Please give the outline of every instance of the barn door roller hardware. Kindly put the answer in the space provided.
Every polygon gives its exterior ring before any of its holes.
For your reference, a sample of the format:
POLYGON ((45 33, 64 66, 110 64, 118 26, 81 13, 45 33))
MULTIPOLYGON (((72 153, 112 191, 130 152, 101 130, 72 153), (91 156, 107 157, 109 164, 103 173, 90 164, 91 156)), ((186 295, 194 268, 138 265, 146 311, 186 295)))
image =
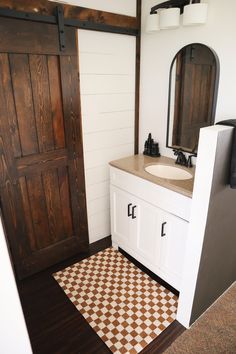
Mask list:
POLYGON ((65 51, 66 43, 65 33, 64 18, 63 7, 60 5, 56 7, 56 15, 58 27, 59 38, 60 48, 61 51, 65 51))

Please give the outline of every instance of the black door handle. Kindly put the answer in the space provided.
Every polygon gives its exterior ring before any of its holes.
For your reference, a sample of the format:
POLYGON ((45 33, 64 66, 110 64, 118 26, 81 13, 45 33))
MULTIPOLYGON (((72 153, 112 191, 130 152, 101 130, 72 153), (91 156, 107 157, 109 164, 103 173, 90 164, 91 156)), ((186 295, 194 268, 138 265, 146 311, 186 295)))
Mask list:
POLYGON ((128 214, 127 212, 128 216, 128 217, 132 216, 132 214, 130 210, 130 208, 132 205, 132 203, 129 203, 128 206, 128 214))
POLYGON ((163 222, 161 228, 161 237, 167 236, 166 235, 164 231, 164 228, 167 223, 168 222, 163 222))
POLYGON ((135 219, 136 217, 136 215, 134 215, 134 211, 137 206, 133 206, 132 209, 132 219, 135 219))

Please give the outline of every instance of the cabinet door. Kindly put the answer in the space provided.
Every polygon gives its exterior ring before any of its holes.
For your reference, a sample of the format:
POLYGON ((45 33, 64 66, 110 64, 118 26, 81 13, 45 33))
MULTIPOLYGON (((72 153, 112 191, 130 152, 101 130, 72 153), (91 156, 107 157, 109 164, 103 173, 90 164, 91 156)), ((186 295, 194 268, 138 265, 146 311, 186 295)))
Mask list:
POLYGON ((136 235, 136 249, 138 253, 147 263, 144 264, 148 267, 149 265, 155 266, 159 263, 160 233, 160 226, 161 214, 159 209, 144 201, 137 198, 133 201, 137 207, 136 235))
POLYGON ((126 246, 130 247, 132 243, 131 236, 131 232, 130 217, 132 211, 131 206, 132 208, 132 202, 131 200, 132 196, 125 192, 111 185, 110 193, 111 191, 111 213, 112 235, 112 240, 120 246, 126 246))
POLYGON ((179 290, 180 289, 181 279, 183 268, 185 253, 186 240, 187 236, 188 227, 188 223, 182 219, 168 213, 162 212, 161 229, 160 256, 160 263, 159 267, 164 274, 166 274, 166 280, 173 286, 179 290))
POLYGON ((111 185, 111 203, 112 237, 113 241, 126 250, 134 252, 138 260, 148 267, 158 264, 158 242, 160 242, 158 230, 160 230, 160 218, 159 209, 128 193, 111 185))

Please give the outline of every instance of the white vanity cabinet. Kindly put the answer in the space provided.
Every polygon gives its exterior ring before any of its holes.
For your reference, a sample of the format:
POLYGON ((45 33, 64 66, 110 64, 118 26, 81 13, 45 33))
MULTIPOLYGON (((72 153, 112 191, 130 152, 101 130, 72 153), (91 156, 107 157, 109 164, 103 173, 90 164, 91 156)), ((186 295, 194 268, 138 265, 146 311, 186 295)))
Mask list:
POLYGON ((111 185, 110 189, 111 199, 111 213, 112 241, 114 246, 120 247, 172 286, 178 290, 181 288, 181 278, 184 259, 188 225, 189 210, 191 199, 133 175, 115 168, 111 166, 111 185), (175 204, 179 206, 176 211, 176 215, 173 215, 173 208, 175 208, 175 204), (165 207, 170 203, 172 207, 163 210, 162 203, 165 207), (161 201, 167 198, 166 203, 161 201), (182 201, 184 203, 180 203, 179 196, 182 201), (181 217, 177 216, 179 213, 181 217))

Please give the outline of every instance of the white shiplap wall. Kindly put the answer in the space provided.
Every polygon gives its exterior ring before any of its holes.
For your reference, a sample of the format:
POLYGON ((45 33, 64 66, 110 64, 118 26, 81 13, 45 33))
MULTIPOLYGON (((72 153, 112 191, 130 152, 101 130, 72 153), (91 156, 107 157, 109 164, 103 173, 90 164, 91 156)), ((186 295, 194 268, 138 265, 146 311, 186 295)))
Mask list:
POLYGON ((108 161, 134 154, 134 117, 135 95, 135 38, 131 36, 105 33, 83 30, 78 30, 79 55, 80 81, 82 116, 84 153, 85 163, 86 188, 88 212, 89 234, 90 243, 107 236, 110 235, 109 177, 108 161))

